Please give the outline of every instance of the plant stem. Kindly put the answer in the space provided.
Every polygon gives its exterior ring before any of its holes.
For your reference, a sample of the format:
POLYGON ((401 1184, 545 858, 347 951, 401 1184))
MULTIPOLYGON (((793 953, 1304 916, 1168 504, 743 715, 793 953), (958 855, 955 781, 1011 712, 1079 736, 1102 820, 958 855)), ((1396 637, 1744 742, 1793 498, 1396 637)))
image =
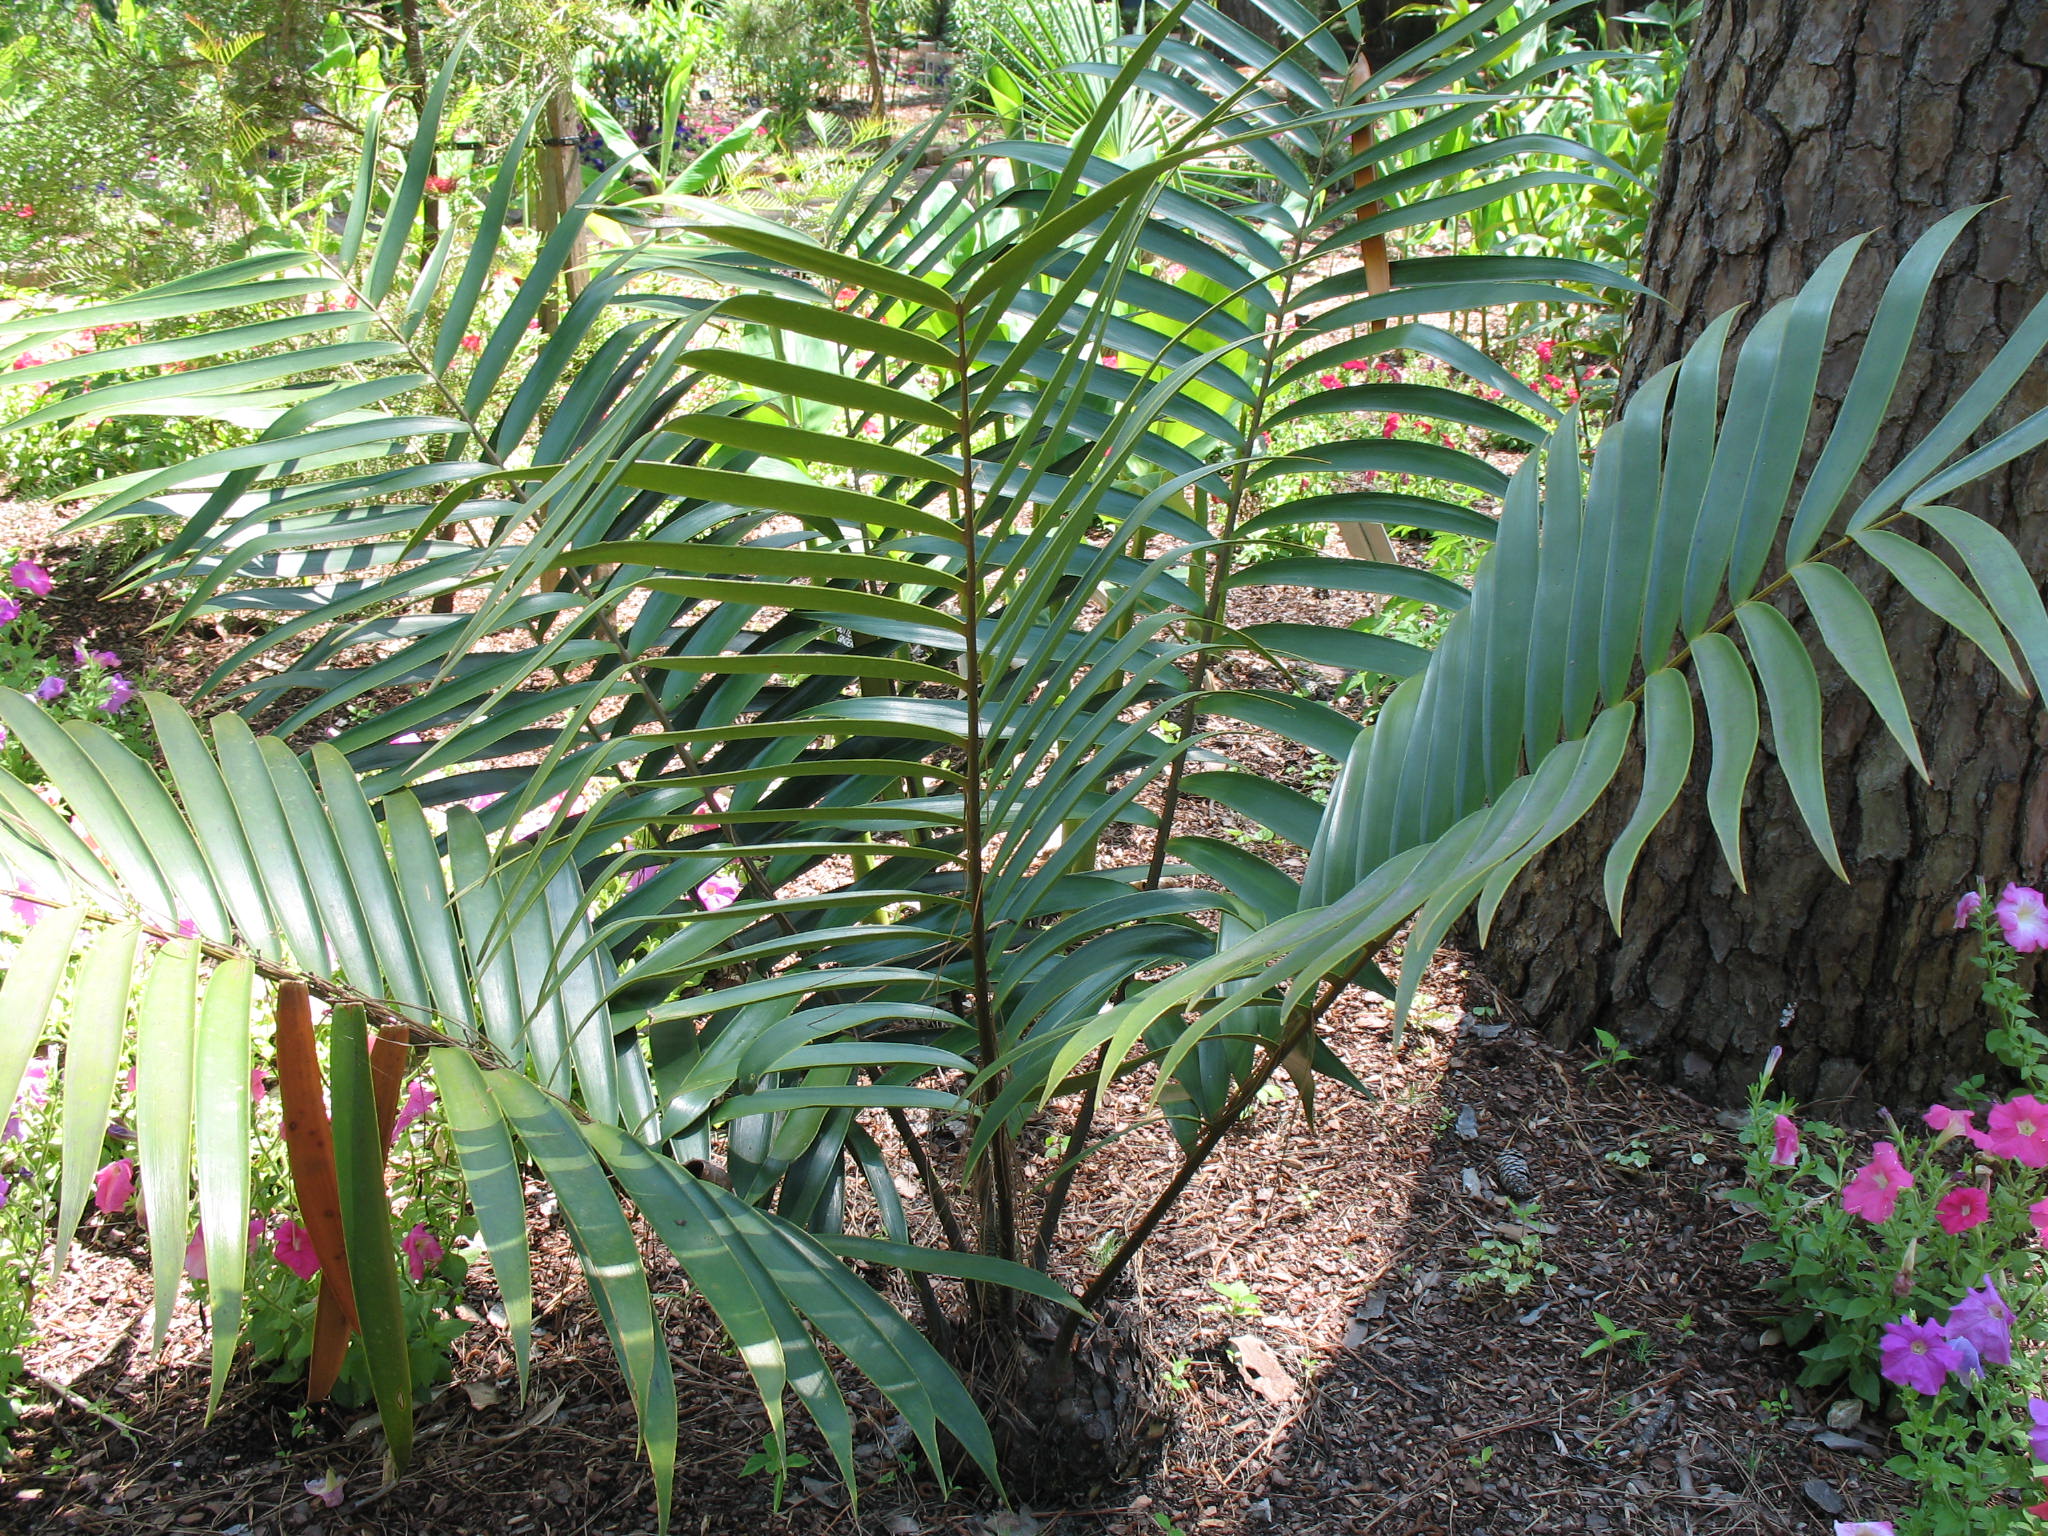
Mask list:
MULTIPOLYGON (((963 465, 960 500, 963 556, 963 582, 960 598, 963 638, 962 663, 966 713, 962 860, 968 912, 968 943, 973 976, 973 1021, 984 1070, 1001 1056, 1001 1039, 994 1020, 986 906, 985 837, 982 821, 984 785, 981 702, 982 685, 979 634, 981 565, 978 543, 978 505, 974 496, 972 352, 964 310, 955 316, 955 343, 959 372, 959 440, 963 465)), ((1015 1173, 1012 1141, 1006 1129, 998 1129, 987 1148, 994 1207, 991 1230, 984 1233, 984 1248, 1005 1259, 1017 1258, 1015 1173)), ((1000 1094, 1004 1079, 999 1075, 982 1086, 976 1095, 984 1105, 1000 1094)))
POLYGON ((885 1111, 931 1198, 934 1213, 949 1246, 956 1251, 966 1253, 974 1251, 958 1222, 950 1200, 925 1147, 901 1109, 892 1107, 885 1111))
MULTIPOLYGON (((1329 981, 1322 996, 1310 1007, 1297 1010, 1291 1023, 1262 1060, 1244 1080, 1184 1157, 1178 1170, 1079 1298, 1083 1311, 1092 1311, 1135 1257, 1215 1149, 1276 1070, 1305 1041, 1331 1005, 1370 960, 1371 950, 1363 950, 1346 973, 1329 981)), ((1062 1321, 1054 1353, 1070 1345, 1080 1322, 1080 1314, 1070 1313, 1062 1321)))

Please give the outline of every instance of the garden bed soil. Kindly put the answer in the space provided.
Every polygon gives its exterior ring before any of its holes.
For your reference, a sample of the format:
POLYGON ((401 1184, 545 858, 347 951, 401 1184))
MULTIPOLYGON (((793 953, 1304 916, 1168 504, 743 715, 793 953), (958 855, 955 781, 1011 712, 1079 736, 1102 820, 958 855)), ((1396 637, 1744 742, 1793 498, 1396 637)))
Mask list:
MULTIPOLYGON (((1825 1406, 1791 1388, 1739 1253, 1747 1222, 1716 1196, 1737 1176, 1735 1137, 1712 1113, 1622 1068, 1586 1068, 1500 1016, 1466 1007, 1485 988, 1454 960, 1439 966, 1404 1049, 1393 1050, 1385 1009, 1354 995, 1337 1010, 1332 1039, 1376 1097, 1324 1087, 1313 1132, 1293 1095, 1260 1107, 1227 1154, 1204 1172, 1138 1272, 1153 1348, 1174 1383, 1171 1428, 1144 1479, 1007 1522, 971 1493, 948 1500, 896 1452, 892 1413, 853 1383, 865 1477, 858 1511, 848 1508, 805 1426, 780 1514, 768 1473, 741 1476, 767 1427, 743 1373, 657 1249, 649 1253, 675 1356, 683 1424, 675 1530, 705 1536, 961 1533, 1130 1536, 1166 1531, 1325 1536, 1527 1532, 1826 1533, 1837 1510, 1881 1516, 1901 1490, 1869 1460, 1821 1449, 1813 1438, 1825 1406), (1525 1231, 1494 1186, 1495 1154, 1519 1149, 1538 1191, 1542 1273, 1513 1299, 1459 1288, 1480 1239, 1525 1231), (1599 1312, 1642 1338, 1588 1357, 1599 1312), (1647 1155, 1640 1172, 1604 1157, 1635 1145, 1647 1155)), ((194 1531, 233 1536, 652 1532, 651 1484, 633 1449, 632 1415, 558 1222, 539 1200, 533 1222, 539 1328, 530 1393, 520 1402, 483 1265, 469 1299, 480 1321, 457 1345, 456 1382, 422 1413, 418 1458, 406 1478, 385 1489, 372 1414, 302 1406, 294 1389, 238 1378, 208 1426, 198 1317, 184 1304, 163 1367, 146 1361, 148 1276, 133 1228, 94 1216, 87 1249, 45 1299, 31 1369, 56 1386, 13 1438, 0 1530, 125 1536, 194 1531), (342 1499, 331 1511, 306 1489, 333 1473, 342 1499)), ((1140 1130, 1088 1169, 1070 1227, 1081 1243, 1126 1224, 1170 1168, 1165 1137, 1140 1130)))

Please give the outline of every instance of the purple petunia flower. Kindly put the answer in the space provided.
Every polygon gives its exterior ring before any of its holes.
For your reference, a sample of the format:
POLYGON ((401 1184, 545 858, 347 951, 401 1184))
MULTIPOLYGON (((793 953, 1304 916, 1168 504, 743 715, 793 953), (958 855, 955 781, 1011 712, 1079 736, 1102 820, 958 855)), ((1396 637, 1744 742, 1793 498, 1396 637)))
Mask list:
POLYGON ((10 597, 0 597, 0 628, 9 623, 19 616, 22 610, 21 605, 18 601, 10 597))
POLYGON ((135 696, 137 691, 130 680, 120 673, 113 673, 109 679, 109 697, 99 708, 108 713, 119 713, 135 696))
POLYGON ((1952 1341, 1966 1338, 1987 1363, 2007 1366, 2012 1360, 2011 1333, 2014 1315, 1988 1276, 1980 1286, 1969 1290, 1951 1311, 1946 1327, 1947 1337, 1952 1341))
POLYGON ((1951 1345, 1942 1324, 1931 1321, 1922 1323, 1909 1314, 1884 1328, 1881 1344, 1881 1375, 1887 1380, 1930 1397, 1938 1393, 1949 1375, 1963 1366, 1963 1356, 1951 1345))
POLYGON ((2035 1461, 2048 1464, 2048 1399, 2030 1397, 2028 1405, 2032 1426, 2029 1432, 2029 1445, 2035 1461))
POLYGON ((33 691, 33 696, 38 700, 46 703, 51 702, 66 693, 67 685, 62 677, 54 674, 44 678, 33 691))

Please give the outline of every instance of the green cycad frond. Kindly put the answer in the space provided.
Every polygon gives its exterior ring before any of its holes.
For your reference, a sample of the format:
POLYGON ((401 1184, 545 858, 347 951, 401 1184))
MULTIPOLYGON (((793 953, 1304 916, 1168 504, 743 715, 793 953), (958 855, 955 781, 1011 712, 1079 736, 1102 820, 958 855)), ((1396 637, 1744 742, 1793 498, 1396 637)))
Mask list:
POLYGON ((1405 1011, 1426 964, 1452 923, 1475 904, 1482 936, 1510 882, 1550 843, 1570 833, 1609 786, 1633 741, 1645 750, 1644 779, 1636 810, 1607 853, 1606 889, 1617 922, 1633 862, 1689 776, 1696 738, 1695 684, 1705 706, 1709 752, 1706 805, 1739 881, 1741 806, 1765 716, 1778 762, 1817 850, 1839 872, 1824 787, 1816 648, 1825 648, 1924 774, 1908 708, 1872 606, 1834 561, 1865 553, 2023 686, 2014 648, 2038 685, 2048 682, 2048 612, 2015 550, 1998 530, 1940 499, 2048 439, 2048 412, 2035 412, 1968 453, 1964 450, 2048 344, 2048 303, 2037 307, 1967 391, 1858 502, 1849 502, 1899 380, 1937 266, 1977 209, 1943 219, 1902 260, 1877 309, 1846 398, 1819 452, 1801 475, 1814 390, 1838 290, 1859 242, 1838 250, 1802 292, 1763 316, 1739 351, 1724 415, 1719 382, 1729 316, 1712 324, 1683 360, 1649 380, 1582 465, 1571 421, 1514 475, 1497 543, 1424 670, 1401 684, 1350 753, 1318 827, 1300 909, 1074 1034, 1045 1081, 1105 1042, 1115 1060, 1160 1016, 1197 1009, 1195 1035, 1220 1028, 1248 999, 1214 990, 1249 975, 1293 998, 1291 1038, 1309 1028, 1308 987, 1349 968, 1412 919, 1396 1006, 1405 1011), (1889 525, 1930 527, 1961 558, 1961 572, 1889 525), (1771 599, 1797 592, 1813 623, 1803 636, 1771 599))

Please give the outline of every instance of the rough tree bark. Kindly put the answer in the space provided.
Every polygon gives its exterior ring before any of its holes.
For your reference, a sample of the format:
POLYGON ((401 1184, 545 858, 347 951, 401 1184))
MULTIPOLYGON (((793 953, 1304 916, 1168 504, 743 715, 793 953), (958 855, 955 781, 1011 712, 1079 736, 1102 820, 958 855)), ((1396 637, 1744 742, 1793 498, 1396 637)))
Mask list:
MULTIPOLYGON (((1779 1081, 1814 1104, 1922 1106, 1948 1082, 1985 1067, 1971 946, 1952 935, 1951 903, 1973 880, 2040 879, 2048 857, 2048 715, 1866 564, 1845 569, 1876 602, 1920 730, 1933 782, 1922 786, 1860 696, 1824 669, 1829 788, 1850 884, 1830 876, 1801 830, 1773 756, 1762 752, 1748 797, 1748 894, 1737 892, 1714 847, 1697 790, 1681 801, 1643 855, 1616 940, 1599 896, 1600 856, 1633 802, 1633 782, 1620 783, 1588 826, 1547 857, 1498 915, 1487 968, 1542 1030, 1561 1042, 1609 1028, 1682 1087, 1724 1103, 1740 1097, 1774 1042, 1787 1049, 1779 1081), (1781 1011, 1796 1003, 1796 1019, 1779 1035, 1781 1011)), ((1673 119, 1645 280, 1671 303, 1639 311, 1627 371, 1631 381, 1672 359, 1718 311, 1788 295, 1836 245, 1865 230, 1873 236, 1846 289, 1843 310, 1860 328, 1903 246, 1947 211, 1998 198, 1948 260, 1874 462, 1887 465, 1906 433, 1930 426, 2048 285, 2048 0, 1724 0, 1709 6, 1673 119)), ((2032 570, 2048 570, 2048 465, 2038 453, 1961 500, 2013 536, 2032 570)), ((1820 388, 1838 401, 1853 359, 1837 336, 1820 388)), ((2042 404, 2048 385, 2039 367, 1996 426, 2042 404)))

